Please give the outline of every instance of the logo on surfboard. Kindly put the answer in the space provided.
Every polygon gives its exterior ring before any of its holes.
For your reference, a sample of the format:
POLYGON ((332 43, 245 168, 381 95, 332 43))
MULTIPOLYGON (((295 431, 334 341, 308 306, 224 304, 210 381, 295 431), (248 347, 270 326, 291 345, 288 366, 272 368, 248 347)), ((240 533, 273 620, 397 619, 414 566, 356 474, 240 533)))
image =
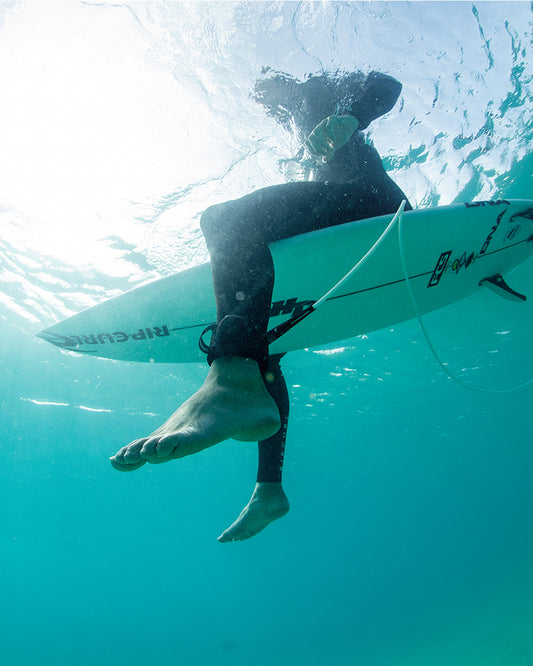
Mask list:
POLYGON ((452 252, 452 250, 441 253, 427 287, 432 287, 438 285, 441 278, 446 268, 452 252))
POLYGON ((285 315, 299 316, 307 308, 315 302, 309 300, 303 301, 298 301, 297 298, 291 298, 284 301, 275 301, 271 303, 270 317, 285 315))
POLYGON ((480 255, 484 255, 487 250, 493 237, 499 226, 506 211, 502 211, 498 216, 495 223, 492 227, 487 237, 486 238, 480 251, 480 255))
POLYGON ((467 269, 475 259, 475 252, 471 252, 469 255, 465 251, 460 258, 454 260, 451 266, 451 270, 457 274, 463 267, 467 269))
POLYGON ((40 337, 55 345, 64 349, 76 349, 76 351, 95 351, 94 346, 127 342, 132 340, 135 341, 143 341, 149 339, 160 338, 169 336, 170 332, 168 326, 164 325, 147 328, 140 328, 133 333, 127 333, 123 331, 115 331, 112 333, 96 333, 68 336, 56 334, 52 332, 44 332, 40 334, 40 337), (78 349, 87 345, 85 349, 78 349))

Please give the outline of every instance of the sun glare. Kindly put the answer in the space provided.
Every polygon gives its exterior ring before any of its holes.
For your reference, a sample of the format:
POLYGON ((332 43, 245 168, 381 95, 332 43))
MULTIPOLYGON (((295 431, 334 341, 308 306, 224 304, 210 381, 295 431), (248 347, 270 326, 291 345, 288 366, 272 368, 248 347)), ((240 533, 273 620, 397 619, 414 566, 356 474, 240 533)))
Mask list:
POLYGON ((189 90, 167 70, 148 57, 151 41, 126 7, 114 6, 103 12, 78 3, 21 3, 6 15, 0 43, 0 86, 4 98, 0 110, 0 179, 3 199, 30 219, 32 248, 73 262, 91 262, 99 249, 95 241, 107 235, 126 233, 126 238, 142 243, 142 230, 135 230, 134 219, 138 208, 147 209, 170 190, 200 177, 213 147, 212 140, 202 142, 209 125, 206 106, 199 103, 198 92, 189 90))

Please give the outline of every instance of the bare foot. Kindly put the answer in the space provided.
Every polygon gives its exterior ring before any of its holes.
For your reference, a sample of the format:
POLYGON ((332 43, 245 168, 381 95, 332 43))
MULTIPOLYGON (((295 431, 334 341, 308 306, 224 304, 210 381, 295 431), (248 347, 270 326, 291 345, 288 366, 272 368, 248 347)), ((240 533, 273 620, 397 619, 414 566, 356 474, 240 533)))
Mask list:
POLYGON ((174 412, 164 424, 147 437, 135 440, 120 450, 111 460, 113 467, 120 471, 131 471, 137 469, 147 462, 155 464, 190 455, 230 438, 246 441, 258 441, 272 436, 280 427, 279 410, 265 387, 258 364, 254 360, 237 357, 221 357, 214 361, 204 382, 198 391, 174 412))
POLYGON ((273 483, 265 482, 256 484, 252 497, 235 522, 218 538, 218 542, 225 542, 245 540, 254 536, 275 520, 285 515, 289 510, 289 503, 280 483, 273 483))

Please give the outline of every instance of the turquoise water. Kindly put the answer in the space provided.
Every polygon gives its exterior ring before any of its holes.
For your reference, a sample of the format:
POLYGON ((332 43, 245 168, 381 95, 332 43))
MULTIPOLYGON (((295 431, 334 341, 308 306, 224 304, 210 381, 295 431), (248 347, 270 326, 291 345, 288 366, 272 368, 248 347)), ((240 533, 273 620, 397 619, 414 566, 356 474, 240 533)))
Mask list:
MULTIPOLYGON (((479 198, 533 198, 531 4, 526 2, 454 3, 72 3, 0 2, 0 270, 1 471, 0 662, 15 666, 163 665, 526 666, 533 664, 533 571, 531 387, 517 393, 489 394, 470 391, 448 379, 432 358, 415 320, 320 350, 292 353, 285 361, 292 411, 284 479, 292 512, 250 541, 223 545, 216 540, 249 498, 255 480, 256 446, 231 441, 175 463, 118 475, 107 458, 129 440, 153 430, 203 381, 205 367, 120 364, 61 352, 34 336, 48 324, 137 284, 206 259, 198 222, 201 211, 210 204, 282 180, 277 163, 296 153, 297 143, 248 97, 264 65, 302 76, 323 69, 381 69, 404 82, 401 100, 391 114, 371 125, 368 135, 415 206, 427 206, 479 198)), ((442 360, 465 381, 489 387, 509 387, 533 376, 529 327, 533 319, 533 271, 529 261, 508 280, 531 299, 518 306, 486 292, 425 317, 426 324, 442 360)))

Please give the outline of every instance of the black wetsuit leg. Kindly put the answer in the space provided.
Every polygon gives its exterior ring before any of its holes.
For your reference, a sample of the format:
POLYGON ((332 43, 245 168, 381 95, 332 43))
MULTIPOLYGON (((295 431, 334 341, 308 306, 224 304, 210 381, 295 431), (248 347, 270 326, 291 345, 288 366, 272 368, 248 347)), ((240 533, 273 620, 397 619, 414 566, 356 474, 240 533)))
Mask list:
POLYGON ((290 402, 287 388, 280 364, 283 354, 270 356, 268 368, 265 378, 265 386, 276 403, 280 413, 281 426, 277 433, 271 437, 258 443, 259 454, 257 478, 258 483, 268 482, 273 483, 281 483, 284 454, 289 414, 289 408, 290 402))
POLYGON ((298 182, 264 188, 239 199, 210 207, 202 214, 201 225, 210 253, 217 312, 218 329, 213 336, 208 357, 209 362, 222 355, 235 355, 256 359, 265 371, 268 360, 268 349, 266 338, 274 276, 274 269, 268 243, 307 232, 352 221, 395 212, 405 197, 400 189, 382 170, 371 181, 363 176, 347 183, 298 182))
MULTIPOLYGON (((267 328, 274 272, 268 242, 341 223, 396 211, 405 195, 386 174, 377 151, 366 143, 360 131, 326 163, 318 163, 309 174, 315 186, 303 183, 262 190, 240 200, 209 209, 202 218, 202 226, 211 255, 219 328, 212 342, 208 360, 212 361, 218 355, 233 353, 256 358, 265 372, 265 383, 280 411, 282 426, 274 436, 259 443, 258 482, 281 482, 289 407, 289 397, 280 365, 281 355, 269 358, 264 334, 267 328)), ((376 73, 365 76, 357 73, 330 80, 327 76, 314 77, 302 84, 282 74, 257 84, 256 99, 266 106, 270 114, 292 131, 296 124, 303 142, 320 121, 330 115, 356 115, 361 129, 394 106, 402 85, 387 75, 376 73)))

